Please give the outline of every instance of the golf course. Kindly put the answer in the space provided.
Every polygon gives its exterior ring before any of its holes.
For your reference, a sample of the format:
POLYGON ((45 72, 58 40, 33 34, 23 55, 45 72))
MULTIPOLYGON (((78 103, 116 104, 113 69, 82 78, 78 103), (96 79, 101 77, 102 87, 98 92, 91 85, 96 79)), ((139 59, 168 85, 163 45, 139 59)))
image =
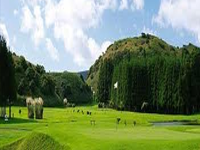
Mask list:
POLYGON ((27 114, 27 107, 13 107, 12 111, 15 115, 14 119, 11 119, 6 122, 1 119, 0 126, 0 150, 14 150, 12 149, 20 150, 37 150, 35 149, 57 150, 61 149, 66 150, 101 150, 105 149, 110 150, 128 150, 132 149, 149 150, 156 150, 160 149, 165 150, 200 150, 200 126, 198 125, 200 122, 200 115, 191 115, 187 116, 183 115, 169 115, 151 114, 120 111, 105 108, 100 110, 96 105, 93 106, 87 106, 72 108, 44 108, 44 117, 42 120, 28 119, 27 114), (152 122, 163 122, 165 121, 192 121, 187 125, 163 125, 157 126, 152 124, 152 122), (117 118, 121 119, 118 125, 116 122, 117 118), (91 111, 91 115, 87 115, 87 111, 91 111), (21 115, 17 112, 21 109, 21 115), (90 124, 92 119, 95 123, 90 124), (133 123, 135 121, 135 126, 133 123))
POLYGON ((200 0, 85 0, 0 0, 0 150, 200 150, 200 10, 200 0))

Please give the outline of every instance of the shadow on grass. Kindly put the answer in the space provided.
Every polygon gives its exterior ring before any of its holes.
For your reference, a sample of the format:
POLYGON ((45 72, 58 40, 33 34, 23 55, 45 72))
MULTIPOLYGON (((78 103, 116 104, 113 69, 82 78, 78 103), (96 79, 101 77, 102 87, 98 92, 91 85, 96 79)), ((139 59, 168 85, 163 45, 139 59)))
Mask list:
POLYGON ((2 118, 0 118, 0 124, 14 124, 27 123, 35 123, 38 121, 31 119, 27 119, 17 118, 12 118, 7 120, 9 121, 6 121, 2 118))

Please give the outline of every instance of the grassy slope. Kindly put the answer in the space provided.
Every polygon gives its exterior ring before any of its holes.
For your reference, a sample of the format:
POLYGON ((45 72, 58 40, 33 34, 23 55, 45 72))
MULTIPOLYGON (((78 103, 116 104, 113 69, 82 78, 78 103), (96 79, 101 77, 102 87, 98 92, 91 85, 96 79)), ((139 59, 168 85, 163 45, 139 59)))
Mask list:
POLYGON ((179 115, 168 115, 150 114, 146 114, 127 112, 121 112, 113 110, 98 110, 95 106, 91 107, 82 107, 76 108, 76 110, 80 109, 84 111, 91 110, 92 112, 92 116, 83 115, 77 113, 73 113, 73 108, 66 109, 52 108, 44 108, 44 119, 35 121, 26 120, 27 112, 27 108, 22 108, 22 116, 17 115, 18 107, 13 108, 16 118, 12 124, 5 124, 0 120, 0 147, 9 144, 31 134, 29 133, 36 132, 43 133, 48 135, 54 140, 60 143, 58 144, 67 147, 69 147, 74 150, 100 150, 104 149, 109 150, 138 150, 136 149, 145 150, 148 148, 148 150, 199 150, 200 146, 200 126, 161 127, 153 127, 148 121, 185 120, 193 120, 200 119, 200 115, 185 116, 179 115), (122 120, 116 131, 116 117, 120 117, 122 120), (96 127, 90 125, 90 120, 95 118, 96 122, 96 127), (133 120, 138 121, 135 128, 132 124, 133 120), (127 127, 122 123, 125 119, 127 122, 127 127))
POLYGON ((103 60, 105 59, 109 59, 113 60, 116 56, 122 52, 133 52, 137 51, 140 47, 146 49, 148 52, 149 48, 148 49, 149 45, 151 46, 151 50, 157 50, 162 51, 160 50, 166 51, 170 50, 170 48, 171 46, 166 43, 162 40, 158 39, 157 37, 151 36, 151 39, 150 39, 148 44, 146 43, 146 39, 141 37, 128 38, 116 41, 111 45, 107 48, 106 52, 100 57, 96 61, 91 67, 88 74, 87 82, 90 86, 94 87, 95 90, 97 90, 98 77, 99 73, 100 66, 103 60), (165 50, 161 49, 159 43, 160 43, 165 46, 165 50))
POLYGON ((22 150, 54 150, 62 150, 66 149, 67 150, 69 148, 65 148, 52 138, 49 136, 45 134, 34 132, 15 142, 10 144, 10 145, 2 147, 2 150, 15 150, 13 149, 22 150))

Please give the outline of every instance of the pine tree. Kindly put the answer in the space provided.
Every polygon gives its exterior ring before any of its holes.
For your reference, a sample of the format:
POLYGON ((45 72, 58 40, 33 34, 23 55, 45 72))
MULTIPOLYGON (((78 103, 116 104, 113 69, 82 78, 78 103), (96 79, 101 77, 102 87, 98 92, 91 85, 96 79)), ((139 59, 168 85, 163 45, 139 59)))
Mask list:
POLYGON ((7 44, 3 36, 0 36, 0 99, 1 113, 1 117, 4 117, 6 113, 5 109, 7 105, 8 107, 9 105, 9 117, 11 117, 11 107, 12 103, 16 100, 16 90, 15 73, 14 66, 13 62, 12 55, 7 46, 7 44))

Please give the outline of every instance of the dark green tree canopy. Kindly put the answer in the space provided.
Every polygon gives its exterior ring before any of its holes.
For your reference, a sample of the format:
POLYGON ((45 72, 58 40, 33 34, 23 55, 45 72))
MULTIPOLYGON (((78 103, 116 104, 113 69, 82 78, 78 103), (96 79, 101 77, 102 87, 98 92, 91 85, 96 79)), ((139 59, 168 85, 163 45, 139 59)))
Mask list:
POLYGON ((117 109, 135 111, 155 112, 162 113, 179 113, 190 114, 200 111, 200 95, 198 89, 200 89, 200 48, 197 47, 191 44, 182 48, 178 49, 167 44, 161 40, 151 35, 147 35, 143 33, 141 37, 137 38, 121 40, 115 43, 109 48, 104 56, 99 61, 99 68, 97 92, 97 97, 100 102, 104 102, 117 109), (115 82, 118 82, 118 87, 114 88, 115 82))
POLYGON ((6 41, 3 36, 0 35, 0 105, 2 106, 11 105, 9 104, 16 100, 16 87, 15 76, 15 72, 14 65, 12 57, 12 53, 10 52, 8 47, 6 41))

